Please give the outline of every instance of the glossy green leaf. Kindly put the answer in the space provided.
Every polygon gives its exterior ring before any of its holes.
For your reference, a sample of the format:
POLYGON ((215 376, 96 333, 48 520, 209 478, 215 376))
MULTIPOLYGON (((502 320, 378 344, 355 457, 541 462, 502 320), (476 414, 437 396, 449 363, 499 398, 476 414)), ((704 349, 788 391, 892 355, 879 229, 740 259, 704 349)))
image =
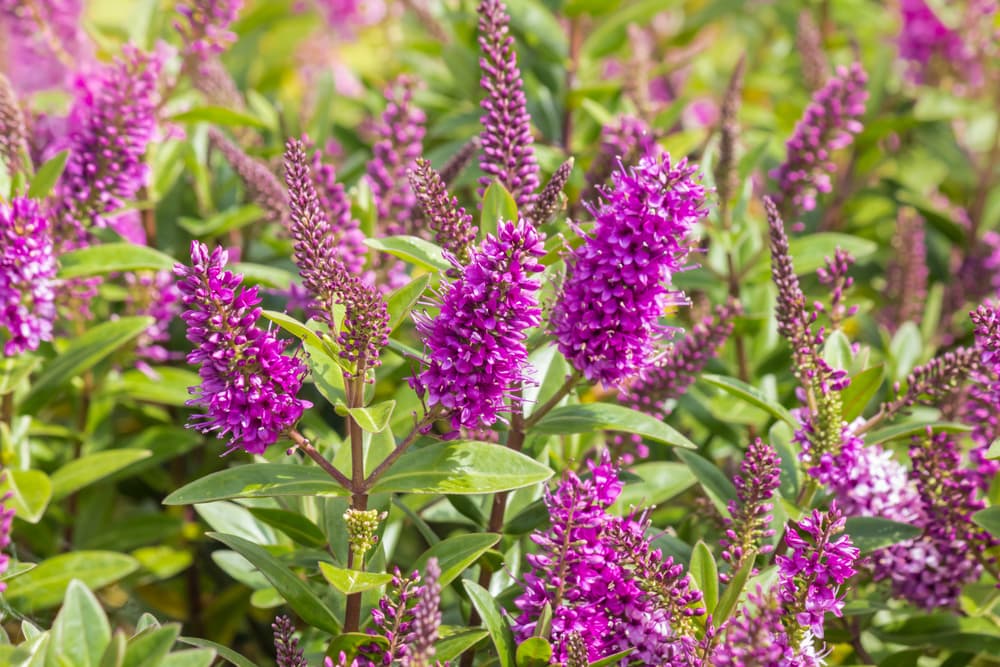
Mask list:
POLYGON ((89 454, 66 464, 54 472, 51 477, 53 500, 57 501, 136 462, 149 457, 152 453, 146 450, 126 449, 116 449, 89 454))
POLYGON ((122 374, 120 386, 114 388, 119 391, 122 400, 133 401, 143 401, 183 408, 191 397, 188 387, 199 386, 202 381, 196 372, 186 369, 167 366, 158 366, 151 369, 156 377, 151 377, 145 372, 134 368, 122 374))
POLYGON ((896 439, 909 437, 913 435, 920 435, 926 433, 928 428, 934 433, 962 433, 970 431, 972 427, 956 422, 921 421, 898 424, 866 433, 864 438, 867 445, 872 445, 896 439))
POLYGON ((457 578, 500 540, 500 535, 491 533, 474 533, 453 536, 442 540, 428 549, 413 565, 413 569, 424 572, 428 561, 432 558, 437 558, 441 573, 439 579, 440 586, 445 587, 457 578))
POLYGON ((392 580, 392 575, 383 573, 374 573, 337 567, 325 562, 319 562, 319 569, 324 578, 339 591, 347 595, 380 588, 392 580))
POLYGON ((255 518, 280 531, 296 542, 305 546, 317 548, 325 548, 327 541, 325 536, 315 524, 306 517, 298 513, 280 509, 257 507, 248 507, 249 511, 255 518))
MULTIPOLYGON (((872 241, 848 234, 824 232, 789 238, 789 251, 794 263, 794 268, 797 275, 811 274, 824 265, 827 257, 832 257, 837 248, 849 252, 858 262, 874 254, 878 246, 872 241)), ((756 281, 763 280, 770 275, 770 259, 763 259, 751 274, 751 280, 756 281)))
POLYGON ((856 516, 847 518, 845 530, 850 537, 853 544, 860 549, 863 555, 887 546, 918 537, 922 533, 921 528, 879 517, 856 516))
POLYGON ((54 622, 51 631, 52 639, 47 658, 50 665, 72 664, 78 667, 97 667, 105 650, 111 639, 111 628, 104 610, 94 595, 83 583, 74 579, 69 585, 61 609, 54 622))
POLYGON ((168 505, 185 505, 237 498, 316 495, 323 496, 338 496, 347 495, 347 491, 317 467, 298 465, 255 463, 226 469, 196 480, 175 491, 166 497, 163 502, 168 505))
POLYGON ((250 204, 227 209, 205 220, 181 217, 178 221, 179 225, 194 236, 201 237, 206 237, 214 235, 219 235, 242 228, 263 218, 265 213, 263 208, 255 204, 250 204))
POLYGON ((295 281, 292 273, 284 269, 272 266, 246 262, 235 262, 228 267, 233 273, 243 275, 245 284, 256 285, 285 290, 295 281))
POLYGON ((172 257, 150 247, 125 242, 94 245, 72 251, 60 256, 59 260, 60 266, 58 277, 64 279, 95 276, 134 271, 153 271, 170 270, 176 262, 172 257))
POLYGON ((626 658, 634 652, 636 648, 630 648, 590 663, 589 667, 610 667, 614 665, 619 665, 624 658, 626 658))
POLYGON ((736 499, 736 490, 729 478, 712 462, 693 452, 678 450, 677 455, 691 470, 709 497, 723 516, 729 516, 728 501, 736 499))
POLYGON ((50 478, 43 472, 36 470, 24 470, 8 468, 0 480, 0 498, 9 493, 13 495, 4 503, 14 511, 19 519, 32 523, 37 523, 42 517, 52 497, 52 484, 50 478))
POLYGON ((994 506, 979 511, 972 515, 972 520, 978 525, 986 530, 995 537, 1000 538, 1000 506, 994 506))
POLYGON ((704 604, 706 609, 714 609, 718 601, 719 591, 719 579, 717 566, 713 555, 705 543, 699 540, 693 549, 689 569, 696 585, 703 595, 704 604))
POLYGON ((487 631, 479 629, 469 629, 463 628, 455 629, 442 626, 441 631, 442 636, 435 645, 435 659, 443 662, 456 660, 460 655, 490 635, 487 631))
POLYGON ((496 233, 500 221, 516 221, 518 217, 518 208, 515 200, 502 184, 497 180, 493 180, 484 193, 482 210, 480 218, 480 232, 482 236, 496 233))
POLYGON ((30 391, 19 406, 19 413, 24 414, 33 414, 56 395, 56 390, 71 379, 91 368, 146 330, 153 321, 152 317, 124 317, 117 320, 104 322, 89 329, 82 335, 74 339, 61 354, 47 363, 33 383, 30 391))
POLYGON ((923 341, 918 326, 912 322, 904 322, 895 333, 889 345, 889 355, 893 362, 893 380, 902 381, 910 372, 922 354, 923 348, 923 341))
POLYGON ((841 393, 844 420, 850 422, 862 415, 865 408, 881 386, 884 374, 884 366, 880 364, 857 373, 851 378, 850 383, 841 393))
POLYGON ((216 651, 209 649, 188 649, 190 650, 175 651, 171 653, 159 663, 159 667, 210 667, 217 656, 216 651))
POLYGON ((234 127, 250 127, 258 129, 268 129, 267 124, 258 118, 245 112, 235 110, 220 106, 206 105, 190 109, 172 116, 170 120, 174 122, 203 122, 218 125, 234 127))
POLYGON ((455 441, 438 443, 408 450, 376 483, 370 493, 438 493, 471 494, 492 493, 526 487, 546 480, 553 474, 549 468, 523 454, 495 444, 475 441, 455 441))
POLYGON ((265 549, 239 537, 217 533, 207 533, 208 536, 221 542, 239 553, 257 568, 281 594, 296 613, 308 624, 332 634, 337 634, 340 630, 339 623, 331 610, 322 602, 308 585, 293 572, 268 553, 265 549))
POLYGON ((318 348, 322 347, 322 342, 317 334, 311 329, 303 323, 292 317, 284 313, 268 310, 262 310, 261 315, 276 324, 284 330, 304 342, 307 342, 318 348))
POLYGON ((40 357, 25 352, 16 356, 0 358, 0 396, 13 392, 18 386, 34 369, 41 361, 40 357))
POLYGON ((348 409, 348 413, 352 416, 360 428, 370 433, 377 433, 382 431, 388 424, 396 404, 395 400, 389 400, 364 408, 352 408, 348 409))
POLYGON ((657 418, 623 406, 609 403, 587 403, 559 407, 552 410, 535 425, 534 431, 545 434, 560 435, 608 430, 637 434, 651 440, 678 447, 695 449, 695 445, 683 435, 657 418))
POLYGON ((754 565, 754 559, 747 559, 740 569, 733 574, 728 585, 722 594, 712 614, 713 623, 717 629, 722 626, 729 618, 736 608, 744 588, 751 575, 754 565))
POLYGON ((425 274, 415 278, 406 285, 392 292, 386 299, 386 303, 389 316, 389 332, 393 331, 411 314, 414 307, 420 299, 431 280, 431 274, 425 274))
POLYGON ((778 403, 767 398, 757 389, 740 380, 731 377, 712 374, 702 374, 699 379, 722 390, 754 406, 764 410, 773 416, 793 426, 797 425, 796 420, 786 408, 778 403))
POLYGON ((31 199, 41 200, 47 198, 63 173, 69 154, 69 150, 64 150, 55 155, 39 167, 31 180, 27 194, 31 199))
POLYGON ((440 248, 434 244, 417 237, 409 236, 394 236, 381 238, 366 238, 365 243, 371 248, 390 254, 418 267, 434 272, 448 269, 452 266, 444 257, 440 248))
POLYGON ((471 580, 465 579, 462 583, 490 635, 496 649, 501 667, 515 667, 516 663, 515 643, 512 631, 497 602, 489 592, 471 580))
POLYGON ((549 664, 553 653, 551 644, 546 639, 537 636, 526 639, 517 646, 515 657, 517 667, 540 667, 549 664))
POLYGON ((336 360, 332 358, 323 346, 318 346, 310 342, 305 342, 306 362, 310 370, 310 376, 316 388, 331 405, 346 404, 346 395, 343 374, 343 369, 336 360))
POLYGON ((50 558, 40 563, 33 569, 11 581, 5 595, 12 607, 26 613, 57 606, 62 599, 71 581, 76 578, 89 588, 96 589, 112 583, 134 572, 139 566, 138 562, 130 556, 110 551, 75 551, 50 558))
POLYGON ((631 467, 629 471, 641 479, 637 481, 630 481, 626 483, 614 505, 613 513, 622 514, 634 506, 656 506, 678 495, 695 483, 696 479, 689 467, 682 463, 670 462, 645 462, 631 467))
POLYGON ((160 627, 149 627, 130 638, 127 645, 122 667, 158 667, 164 659, 168 655, 180 632, 180 627, 177 623, 160 627))
POLYGON ((208 648, 214 650, 218 656, 236 667, 258 667, 255 663, 229 648, 215 642, 201 638, 182 636, 177 639, 178 641, 185 644, 198 647, 208 648))

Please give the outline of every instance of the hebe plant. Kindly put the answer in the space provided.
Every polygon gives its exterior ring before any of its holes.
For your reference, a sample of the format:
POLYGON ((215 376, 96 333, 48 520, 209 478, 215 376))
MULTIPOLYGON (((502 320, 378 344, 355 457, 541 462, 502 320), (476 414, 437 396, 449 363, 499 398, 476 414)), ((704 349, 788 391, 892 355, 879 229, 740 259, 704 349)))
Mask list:
POLYGON ((997 485, 1000 390, 1000 209, 995 193, 1000 139, 993 93, 1000 85, 996 3, 809 3, 509 2, 384 3, 185 0, 174 3, 0 2, 0 466, 0 665, 349 665, 654 666, 993 665, 1000 650, 997 485))

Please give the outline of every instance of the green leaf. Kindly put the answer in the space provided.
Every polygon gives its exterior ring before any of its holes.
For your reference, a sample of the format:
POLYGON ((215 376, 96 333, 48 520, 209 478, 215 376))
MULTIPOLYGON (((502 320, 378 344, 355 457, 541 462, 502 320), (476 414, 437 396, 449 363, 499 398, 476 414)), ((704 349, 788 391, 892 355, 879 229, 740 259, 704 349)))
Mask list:
POLYGON ((637 434, 651 440, 678 447, 694 449, 695 445, 684 436, 657 418, 623 406, 609 403, 587 403, 559 407, 552 410, 535 425, 534 430, 540 433, 552 435, 559 435, 611 430, 637 434))
POLYGON ((75 579, 70 582, 62 607, 53 624, 51 632, 52 638, 46 662, 53 665, 70 664, 80 667, 97 667, 105 650, 111 639, 111 629, 106 614, 94 595, 83 583, 75 579))
POLYGON ((722 627, 723 623, 729 619, 736 607, 745 586, 751 575, 754 565, 754 559, 750 557, 732 577, 729 584, 723 593, 712 614, 713 622, 716 628, 722 627))
POLYGON ((414 279, 404 286, 391 293, 386 300, 387 308, 389 315, 389 332, 393 331, 408 317, 423 294, 431 279, 431 274, 424 274, 414 279))
POLYGON ((776 418, 796 427, 797 422, 788 410, 783 406, 766 398, 759 390, 735 378, 712 374, 702 374, 700 379, 754 406, 764 410, 776 418))
POLYGON ((412 568, 421 572, 425 570, 428 561, 432 558, 437 558, 441 573, 438 581, 443 588, 456 579, 468 568, 500 540, 500 535, 491 533, 475 533, 458 535, 442 540, 425 551, 415 563, 412 568))
POLYGON ((392 580, 392 575, 383 573, 372 573, 351 569, 340 568, 325 562, 319 562, 319 569, 325 579, 338 590, 346 595, 357 593, 380 588, 392 580))
POLYGON ((263 208, 255 204, 249 204, 228 209, 217 214, 206 220, 201 220, 183 217, 178 220, 178 224, 193 236, 200 237, 206 237, 214 235, 219 235, 242 228, 263 218, 264 214, 263 208))
POLYGON ((100 667, 121 667, 122 663, 125 659, 125 650, 128 646, 128 639, 123 631, 116 630, 103 654, 101 656, 100 667))
POLYGON ((448 627, 443 625, 441 629, 442 638, 435 644, 435 659, 443 663, 447 661, 453 661, 467 650, 473 647, 489 634, 486 630, 462 628, 446 634, 448 627))
MULTIPOLYGON (((873 255, 878 247, 876 243, 856 236, 839 233, 822 232, 789 239, 789 252, 794 261, 795 273, 799 276, 812 273, 824 265, 827 257, 832 256, 837 248, 847 251, 858 261, 873 255)), ((751 281, 765 280, 770 273, 770 261, 765 259, 759 263, 751 275, 751 281)))
POLYGON ((847 518, 845 531, 850 537, 854 546, 860 549, 862 555, 870 553, 875 550, 917 537, 922 533, 921 529, 911 525, 877 517, 854 516, 847 518))
POLYGON ((463 585, 492 639, 498 654, 500 667, 515 667, 516 661, 514 638, 508 623, 502 614, 500 606, 489 592, 470 579, 464 579, 463 585))
POLYGON ((841 392, 843 408, 843 417, 845 421, 850 422, 862 415, 866 406, 878 390, 882 383, 884 372, 884 365, 880 364, 856 373, 851 379, 848 387, 841 392))
POLYGON ((74 339, 62 353, 47 363, 33 384, 30 391, 19 406, 19 413, 32 415, 56 395, 56 390, 71 379, 91 368, 147 329, 155 321, 150 317, 124 317, 117 320, 105 322, 93 327, 80 336, 74 339))
POLYGON ((889 344, 889 355, 893 362, 893 380, 901 381, 909 374, 922 353, 923 343, 919 329, 914 322, 904 322, 896 332, 889 344))
POLYGON ((188 388, 200 385, 201 380, 197 373, 190 370, 168 366, 151 367, 156 378, 151 377, 144 372, 137 369, 129 370, 122 374, 121 384, 113 389, 120 389, 121 400, 144 401, 177 407, 184 407, 191 396, 188 388))
POLYGON ((39 470, 24 470, 8 468, 0 480, 0 498, 9 492, 13 496, 5 502, 15 513, 18 518, 33 524, 38 522, 42 517, 52 497, 52 484, 49 477, 39 470))
POLYGON ((376 483, 369 493, 427 493, 480 494, 517 489, 545 481, 552 475, 552 471, 546 466, 520 453, 496 444, 474 441, 440 442, 426 447, 410 448, 376 483))
POLYGON ((972 520, 978 525, 986 530, 995 537, 1000 537, 1000 506, 994 506, 979 511, 972 515, 972 520))
POLYGON ((381 648, 384 649, 388 647, 388 643, 383 635, 371 635, 367 633, 359 632, 353 632, 351 633, 343 633, 335 637, 327 649, 327 655, 334 657, 338 656, 342 652, 349 656, 357 654, 361 647, 374 642, 381 648))
POLYGON ((388 424, 396 404, 396 400, 388 400, 366 408, 351 408, 347 410, 359 427, 368 432, 373 433, 381 432, 388 424))
POLYGON ((546 639, 537 636, 528 638, 519 645, 517 647, 515 656, 517 667, 538 667, 549 664, 552 656, 552 647, 546 639))
POLYGON ((180 632, 180 627, 177 623, 161 627, 152 627, 144 630, 129 639, 123 662, 121 667, 158 667, 163 659, 168 655, 180 632))
POLYGON ((257 667, 257 665, 245 657, 229 648, 215 642, 200 638, 194 637, 180 636, 177 641, 188 645, 212 649, 217 653, 219 657, 227 661, 236 667, 257 667))
POLYGON ((304 516, 297 513, 279 509, 255 507, 247 507, 251 514, 256 518, 270 526, 282 532, 296 542, 308 547, 325 548, 327 544, 327 539, 320 529, 314 523, 304 516))
POLYGON ((168 505, 189 505, 227 499, 286 496, 347 496, 347 491, 320 469, 311 466, 284 464, 255 463, 238 466, 214 473, 190 483, 168 495, 163 502, 168 505))
POLYGON ((26 353, 11 357, 3 357, 0 361, 0 396, 12 393, 25 378, 31 373, 41 360, 38 356, 26 353))
POLYGON ((610 667, 613 665, 618 665, 623 659, 627 657, 635 651, 635 648, 630 648, 590 663, 589 667, 610 667))
POLYGON ((123 242, 94 245, 72 251, 60 256, 59 261, 60 265, 59 278, 64 279, 105 275, 111 273, 120 273, 145 270, 154 271, 169 270, 177 263, 172 257, 150 247, 123 242))
POLYGON ((246 283, 253 285, 262 285, 266 287, 281 289, 287 289, 294 281, 292 273, 284 269, 255 263, 238 262, 230 265, 229 269, 235 274, 242 274, 246 283))
POLYGON ((627 512, 630 506, 656 506, 678 495, 695 483, 696 479, 688 467, 682 463, 670 462, 646 462, 631 467, 630 472, 639 477, 639 481, 626 483, 622 490, 611 511, 618 515, 627 512))
POLYGON ((995 460, 1000 459, 1000 438, 992 442, 985 455, 985 458, 989 460, 995 460))
POLYGON ((75 551, 50 558, 40 563, 33 569, 11 581, 5 596, 12 607, 26 613, 49 608, 59 604, 72 580, 76 578, 89 588, 97 589, 119 580, 138 569, 139 563, 131 556, 109 551, 75 551))
POLYGON ((518 209, 514 198, 498 180, 494 179, 492 183, 488 186, 484 194, 480 226, 480 232, 482 236, 496 233, 500 221, 516 221, 518 217, 518 209))
POLYGON ((159 667, 210 667, 214 661, 217 655, 214 650, 206 649, 195 649, 191 650, 176 651, 171 653, 159 663, 159 667))
POLYGON ((719 579, 717 567, 714 557, 705 543, 699 540, 693 549, 689 570, 698 588, 703 594, 705 609, 715 609, 719 595, 719 579))
POLYGON ((719 511, 725 516, 729 517, 728 502, 736 499, 736 490, 729 478, 712 462, 695 453, 683 450, 677 450, 677 455, 691 470, 719 511))
POLYGON ((221 542, 239 553, 257 568, 281 594, 292 608, 307 624, 335 635, 340 632, 340 625, 332 611, 320 600, 310 587, 293 572, 270 555, 265 549, 239 537, 218 533, 207 533, 208 536, 221 542))
POLYGON ((261 313, 264 317, 273 322, 292 335, 304 342, 307 342, 318 348, 322 348, 323 343, 317 334, 307 326, 296 319, 284 313, 264 309, 261 313))
POLYGON ((214 125, 220 125, 234 127, 251 127, 257 129, 268 129, 267 124, 258 118, 247 113, 220 106, 207 105, 190 109, 172 116, 169 120, 176 122, 204 122, 214 125))
POLYGON ((152 453, 147 450, 125 449, 114 449, 90 454, 69 462, 54 472, 51 478, 53 493, 53 500, 57 501, 138 461, 149 457, 152 453))
POLYGON ((929 427, 932 433, 962 433, 970 431, 971 427, 960 423, 952 422, 921 421, 895 425, 869 432, 865 434, 865 442, 868 446, 891 440, 924 434, 929 427))
POLYGON ((33 199, 41 200, 47 198, 63 173, 69 154, 69 150, 64 150, 54 156, 38 168, 30 183, 27 195, 33 199))
MULTIPOLYGON (((333 359, 323 346, 318 346, 306 341, 305 345, 306 353, 306 362, 310 370, 310 376, 316 388, 330 404, 334 406, 346 403, 346 395, 343 376, 344 371, 337 361, 333 359)), ((390 340, 390 344, 394 341, 390 340)))
POLYGON ((451 268, 451 264, 444 258, 441 248, 430 242, 420 238, 411 236, 395 236, 380 238, 365 238, 365 244, 376 250, 380 250, 426 270, 435 272, 451 268))

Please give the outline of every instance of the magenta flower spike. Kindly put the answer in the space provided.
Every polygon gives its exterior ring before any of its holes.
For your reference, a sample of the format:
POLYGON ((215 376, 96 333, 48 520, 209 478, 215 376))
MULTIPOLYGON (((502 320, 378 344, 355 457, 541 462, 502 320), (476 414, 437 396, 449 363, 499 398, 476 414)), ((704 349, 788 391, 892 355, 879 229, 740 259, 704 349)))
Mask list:
POLYGON ((501 222, 496 235, 490 235, 471 254, 468 264, 463 267, 456 258, 453 263, 460 276, 441 292, 439 314, 432 318, 425 314, 415 314, 417 329, 425 344, 429 365, 409 382, 419 392, 426 391, 428 406, 440 406, 449 416, 454 429, 490 427, 499 419, 500 414, 520 407, 507 402, 518 400, 511 393, 524 382, 527 362, 526 331, 540 323, 541 312, 536 295, 540 285, 533 275, 543 270, 537 259, 544 255, 542 236, 524 220, 516 222, 501 222))
POLYGON ((56 313, 55 296, 57 265, 53 250, 52 231, 48 218, 37 201, 16 196, 9 203, 0 203, 0 340, 5 340, 2 353, 8 357, 37 349, 41 341, 51 340, 56 313))
POLYGON ((204 411, 190 419, 189 426, 199 431, 227 438, 227 453, 240 448, 252 454, 260 454, 294 426, 310 403, 297 398, 306 369, 301 359, 284 355, 286 343, 276 338, 273 333, 256 327, 261 311, 256 287, 241 288, 242 277, 225 269, 229 253, 218 247, 210 253, 205 245, 195 241, 191 245, 192 266, 176 265, 174 271, 179 278, 178 286, 187 310, 181 315, 187 325, 187 338, 196 348, 186 356, 189 364, 198 365, 202 384, 191 389, 196 396, 187 403, 204 411))
POLYGON ((501 0, 483 0, 478 7, 479 21, 480 68, 482 72, 481 85, 487 95, 480 104, 485 113, 480 119, 482 127, 480 138, 483 150, 480 166, 485 175, 480 180, 480 196, 494 179, 498 180, 514 198, 523 214, 527 213, 535 200, 540 181, 523 84, 512 37, 509 33, 510 18, 505 5, 501 0))
POLYGON ((551 330, 562 353, 587 379, 614 387, 639 373, 655 360, 665 327, 659 322, 668 308, 687 303, 684 294, 669 287, 671 277, 685 266, 693 227, 707 216, 705 188, 697 181, 697 168, 683 160, 673 165, 668 153, 646 155, 634 169, 621 167, 614 175, 614 185, 603 194, 604 202, 593 208, 596 224, 582 246, 567 256, 567 274, 552 313, 551 330))

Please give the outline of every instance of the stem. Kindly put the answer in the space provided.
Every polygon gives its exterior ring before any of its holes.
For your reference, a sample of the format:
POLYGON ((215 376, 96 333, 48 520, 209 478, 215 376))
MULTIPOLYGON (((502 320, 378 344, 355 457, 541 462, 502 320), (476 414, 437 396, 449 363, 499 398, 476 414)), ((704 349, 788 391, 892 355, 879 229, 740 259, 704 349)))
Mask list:
POLYGON ((856 618, 849 622, 845 617, 841 619, 845 629, 849 633, 851 638, 850 643, 858 658, 866 664, 874 665, 876 662, 863 646, 860 636, 860 628, 858 620, 856 618))
MULTIPOLYGON (((363 511, 367 509, 368 496, 365 489, 363 431, 352 415, 346 416, 350 443, 352 473, 350 487, 352 494, 351 506, 354 510, 363 511)), ((345 384, 349 408, 362 407, 363 403, 366 363, 364 352, 357 359, 357 371, 345 384)), ((360 624, 362 593, 358 592, 347 596, 345 611, 344 633, 358 632, 360 624)), ((353 545, 349 545, 347 561, 348 570, 355 568, 355 557, 353 545)), ((363 570, 364 566, 363 561, 358 564, 358 569, 363 570)))
POLYGON ((345 489, 351 490, 351 481, 331 463, 300 433, 296 430, 292 430, 289 434, 290 439, 307 455, 312 459, 337 482, 342 485, 345 489))
POLYGON ((574 371, 566 380, 564 384, 559 388, 553 396, 535 410, 528 419, 524 421, 524 430, 526 431, 535 425, 564 398, 572 391, 578 381, 582 378, 582 374, 578 371, 574 371))
POLYGON ((417 438, 421 433, 424 427, 433 422, 439 411, 433 410, 420 421, 416 423, 411 431, 404 439, 374 470, 364 481, 363 488, 366 492, 372 488, 377 481, 409 447, 417 438))
POLYGON ((0 396, 0 423, 12 426, 14 412, 13 391, 0 396))
MULTIPOLYGON (((80 401, 80 408, 77 418, 77 424, 78 438, 74 440, 73 460, 77 460, 81 457, 83 444, 87 429, 87 425, 91 400, 91 395, 94 389, 94 374, 89 370, 82 375, 83 384, 80 401)), ((77 513, 78 501, 78 495, 75 491, 67 498, 67 508, 70 518, 77 513)), ((72 546, 74 522, 70 521, 65 528, 64 536, 67 544, 72 546)))
POLYGON ((562 142, 564 151, 567 155, 571 154, 573 119, 573 113, 570 103, 571 92, 575 83, 583 37, 583 32, 580 28, 579 18, 574 17, 569 23, 569 59, 566 70, 565 79, 566 95, 563 119, 563 133, 562 142))

